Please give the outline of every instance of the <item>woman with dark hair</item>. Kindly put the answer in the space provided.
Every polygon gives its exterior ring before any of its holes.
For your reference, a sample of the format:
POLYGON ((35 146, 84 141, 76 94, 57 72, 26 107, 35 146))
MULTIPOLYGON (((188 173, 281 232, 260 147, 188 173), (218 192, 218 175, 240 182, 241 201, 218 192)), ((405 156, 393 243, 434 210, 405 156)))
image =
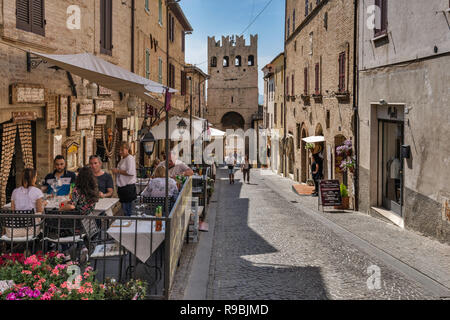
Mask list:
MULTIPOLYGON (((12 194, 11 201, 11 210, 29 210, 33 209, 36 214, 44 212, 45 201, 43 199, 44 196, 41 190, 35 186, 36 181, 37 177, 37 173, 35 169, 26 168, 24 172, 22 177, 21 186, 15 189, 12 194)), ((14 230, 14 237, 25 237, 27 233, 26 228, 14 230)), ((6 228, 6 233, 8 237, 11 237, 11 229, 6 228)), ((33 229, 29 227, 28 233, 31 238, 33 235, 33 229)), ((41 219, 36 219, 35 223, 39 223, 41 219)), ((38 233, 38 229, 36 232, 38 233)))
POLYGON ((75 187, 72 192, 72 197, 71 201, 67 201, 62 205, 61 210, 75 210, 79 211, 82 215, 88 215, 92 213, 99 198, 99 192, 98 187, 97 180, 91 168, 89 167, 84 167, 79 170, 79 172, 75 182, 75 187))

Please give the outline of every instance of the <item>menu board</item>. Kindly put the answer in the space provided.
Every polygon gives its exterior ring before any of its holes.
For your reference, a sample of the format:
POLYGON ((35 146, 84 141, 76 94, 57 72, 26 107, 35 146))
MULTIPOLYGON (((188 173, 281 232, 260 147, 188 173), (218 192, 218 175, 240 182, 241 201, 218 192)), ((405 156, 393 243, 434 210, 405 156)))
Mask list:
POLYGON ((78 114, 82 115, 86 115, 93 114, 94 112, 94 107, 93 100, 92 100, 87 99, 80 102, 78 114))
POLYGON ((26 103, 36 103, 36 104, 45 102, 45 90, 42 85, 20 84, 14 84, 10 86, 10 98, 11 96, 10 102, 11 104, 26 103))
POLYGON ((77 130, 90 129, 91 127, 91 116, 78 116, 77 119, 77 130))
POLYGON ((323 180, 319 182, 320 198, 319 200, 321 205, 324 206, 338 206, 342 205, 342 199, 340 191, 340 184, 339 180, 323 180))

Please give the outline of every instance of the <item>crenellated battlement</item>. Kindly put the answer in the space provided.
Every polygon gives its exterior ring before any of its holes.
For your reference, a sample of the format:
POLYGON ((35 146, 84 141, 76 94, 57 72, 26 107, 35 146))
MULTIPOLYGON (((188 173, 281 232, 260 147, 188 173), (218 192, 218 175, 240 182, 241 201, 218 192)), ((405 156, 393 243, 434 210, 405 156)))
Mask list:
POLYGON ((209 37, 208 38, 208 47, 212 48, 214 47, 218 48, 241 47, 246 47, 248 48, 257 46, 258 35, 256 34, 254 35, 250 35, 250 45, 246 45, 246 41, 244 37, 245 36, 239 36, 235 35, 229 36, 222 36, 220 41, 216 41, 215 36, 209 37))

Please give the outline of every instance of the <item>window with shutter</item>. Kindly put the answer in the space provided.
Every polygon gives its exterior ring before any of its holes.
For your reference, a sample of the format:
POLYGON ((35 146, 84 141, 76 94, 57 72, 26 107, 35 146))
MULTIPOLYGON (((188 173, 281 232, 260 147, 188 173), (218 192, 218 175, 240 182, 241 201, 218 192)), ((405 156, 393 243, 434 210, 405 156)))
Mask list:
POLYGON ((16 27, 19 29, 37 34, 45 37, 45 0, 16 0, 16 27))
POLYGON ((288 18, 287 23, 287 37, 289 37, 290 31, 290 18, 288 18))
POLYGON ((158 0, 158 9, 159 17, 158 21, 161 26, 163 23, 162 19, 163 15, 162 8, 162 0, 158 0))
POLYGON ((181 95, 186 95, 186 73, 183 71, 181 71, 181 95))
POLYGON ((163 71, 163 62, 161 58, 159 58, 158 75, 158 80, 161 85, 163 83, 163 79, 162 75, 163 71))
POLYGON ((19 29, 31 32, 31 1, 29 0, 16 0, 16 27, 19 29))
POLYGON ((286 80, 286 95, 289 96, 289 78, 287 75, 286 80))
POLYGON ((380 15, 376 17, 376 21, 375 36, 379 36, 387 33, 388 19, 387 12, 388 0, 375 0, 375 5, 380 9, 376 12, 380 15))
POLYGON ((145 62, 146 74, 146 78, 149 79, 150 77, 150 50, 148 49, 146 49, 146 57, 145 62))
POLYGON ((293 10, 293 33, 295 30, 295 22, 296 18, 295 13, 295 7, 293 10))
POLYGON ((100 30, 101 34, 100 45, 100 52, 103 54, 112 55, 112 51, 113 47, 112 42, 112 0, 100 0, 100 25, 101 23, 100 30))
POLYGON ((145 0, 145 10, 148 11, 149 11, 149 0, 145 0))
POLYGON ((292 91, 292 96, 295 96, 295 81, 294 74, 292 74, 292 85, 291 83, 292 91))
POLYGON ((308 68, 304 68, 304 95, 308 95, 308 68))
POLYGON ((308 16, 309 12, 309 1, 307 0, 305 0, 305 16, 308 16))
POLYGON ((339 56, 339 92, 344 92, 345 90, 345 52, 342 52, 339 56))
POLYGON ((318 95, 320 94, 320 66, 318 62, 315 67, 315 94, 318 95))
POLYGON ((183 30, 181 33, 181 42, 182 52, 185 52, 185 34, 183 30))

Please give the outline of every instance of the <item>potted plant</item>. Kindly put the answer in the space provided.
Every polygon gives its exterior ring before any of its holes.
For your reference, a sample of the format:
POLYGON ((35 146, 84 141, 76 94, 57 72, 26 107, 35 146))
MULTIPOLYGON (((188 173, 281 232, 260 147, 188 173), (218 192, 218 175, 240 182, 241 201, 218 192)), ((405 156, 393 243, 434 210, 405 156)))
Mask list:
POLYGON ((315 146, 314 145, 313 143, 306 143, 305 148, 305 150, 313 150, 315 146))
POLYGON ((347 187, 343 184, 340 185, 340 191, 342 200, 342 204, 341 206, 337 206, 333 207, 336 209, 343 210, 348 210, 349 208, 349 199, 347 187))

